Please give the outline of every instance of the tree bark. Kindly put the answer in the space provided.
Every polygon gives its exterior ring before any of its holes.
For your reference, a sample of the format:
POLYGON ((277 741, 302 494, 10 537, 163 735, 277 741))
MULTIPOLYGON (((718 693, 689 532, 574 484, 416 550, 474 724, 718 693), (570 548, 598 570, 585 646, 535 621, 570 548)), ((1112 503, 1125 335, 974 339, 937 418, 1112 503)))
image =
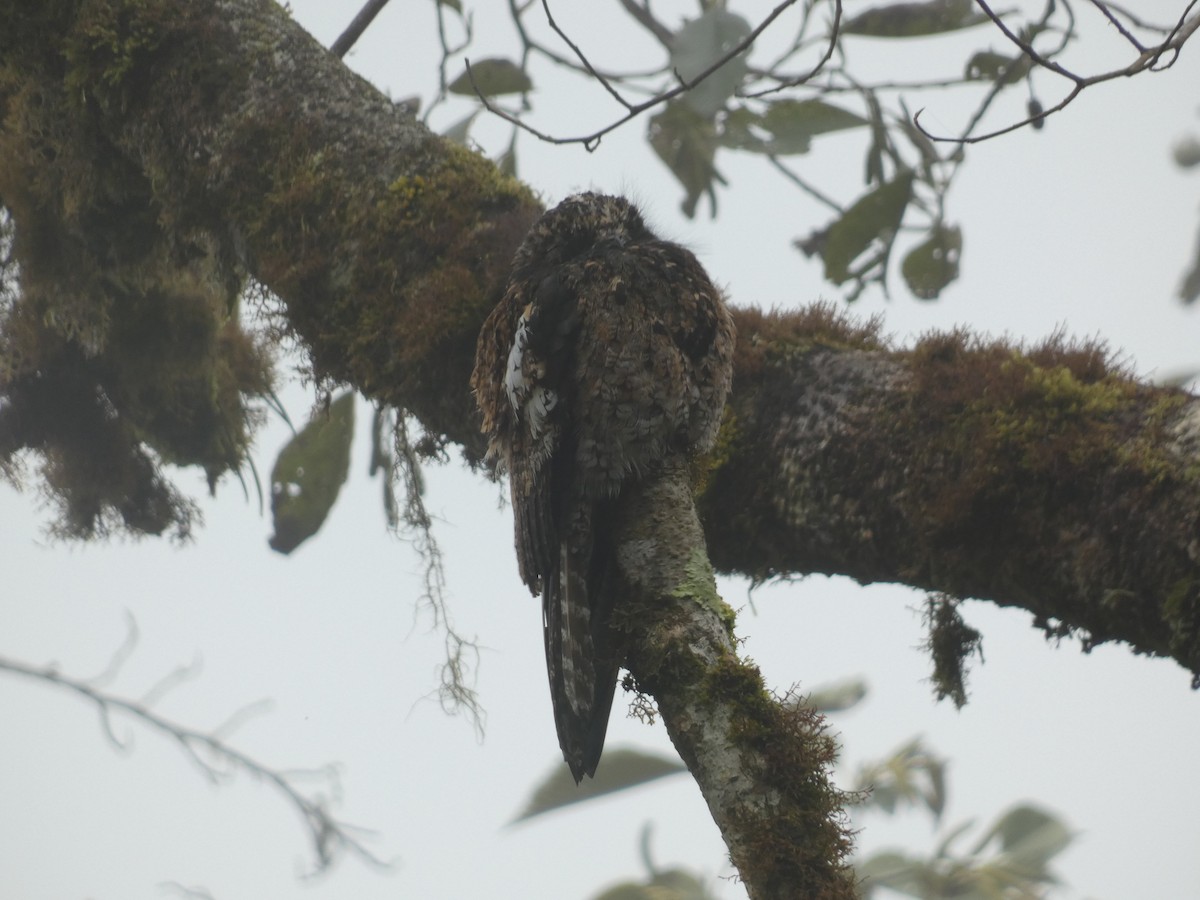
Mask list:
MULTIPOLYGON (((468 383, 477 331, 502 289, 511 253, 540 209, 531 192, 479 156, 435 136, 352 73, 267 0, 87 0, 50 4, 0 0, 0 197, 14 216, 25 289, 65 245, 95 277, 80 296, 146 283, 150 256, 160 281, 186 269, 195 285, 233 284, 247 271, 280 298, 286 327, 304 343, 315 375, 418 415, 434 444, 457 443, 472 464, 484 453, 468 383), (138 241, 117 241, 135 226, 138 241)), ((1097 347, 1057 341, 1025 351, 956 334, 926 339, 910 350, 889 347, 872 328, 816 308, 772 315, 740 309, 734 391, 718 446, 696 479, 707 545, 717 569, 761 579, 792 573, 844 574, 863 582, 887 581, 1029 609, 1052 634, 1080 631, 1085 647, 1115 639, 1200 673, 1200 468, 1200 403, 1188 395, 1139 383, 1108 361, 1097 347)), ((664 583, 642 593, 648 636, 630 648, 630 671, 655 697, 679 750, 699 782, 753 896, 790 896, 780 862, 797 846, 802 811, 820 816, 826 890, 842 891, 840 828, 828 800, 826 744, 816 723, 765 696, 758 675, 737 660, 723 620, 692 591, 674 592, 704 543, 692 534, 683 569, 661 566, 664 583), (727 791, 732 766, 741 788, 727 791)), ((45 448, 45 434, 10 412, 31 378, 0 375, 0 465, 21 447, 45 448)), ((99 323, 96 344, 73 350, 70 384, 88 389, 107 337, 99 323)), ((125 414, 119 397, 108 397, 97 427, 125 414)), ((40 403, 40 415, 71 417, 73 408, 40 403)), ((2 335, 8 365, 24 332, 2 335)))
POLYGON ((738 658, 733 633, 734 614, 718 596, 692 494, 691 476, 683 464, 668 465, 622 495, 619 505, 617 559, 622 576, 623 604, 614 614, 614 626, 626 641, 626 662, 638 688, 653 695, 674 745, 699 786, 752 900, 850 900, 858 896, 848 858, 853 843, 842 795, 828 780, 837 751, 820 715, 793 696, 778 698, 767 691, 757 666, 738 658))

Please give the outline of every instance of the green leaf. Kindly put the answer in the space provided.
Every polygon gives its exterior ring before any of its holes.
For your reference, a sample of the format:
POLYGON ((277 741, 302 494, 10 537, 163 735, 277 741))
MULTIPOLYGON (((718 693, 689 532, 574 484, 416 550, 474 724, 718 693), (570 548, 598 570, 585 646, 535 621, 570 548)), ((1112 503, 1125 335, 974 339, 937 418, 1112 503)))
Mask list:
POLYGON ((856 876, 861 880, 860 889, 865 897, 870 897, 876 887, 886 887, 909 896, 918 897, 924 896, 927 886, 927 866, 924 862, 894 851, 882 851, 855 865, 856 876))
POLYGON ((968 819, 951 829, 938 844, 931 856, 931 860, 944 860, 953 858, 950 853, 950 846, 975 825, 975 819, 968 819))
POLYGON ((513 820, 514 824, 549 811, 648 782, 665 776, 687 771, 680 762, 662 756, 626 749, 608 749, 605 754, 595 777, 576 785, 565 765, 558 762, 551 772, 536 788, 524 810, 513 820))
POLYGON ((1200 164, 1200 142, 1195 135, 1190 135, 1175 144, 1172 150, 1173 159, 1177 166, 1184 168, 1190 168, 1200 164))
POLYGON ((517 160, 516 156, 515 145, 510 145, 497 161, 497 165, 503 175, 513 177, 517 177, 517 160))
POLYGON ((755 152, 767 152, 766 134, 762 128, 760 115, 744 106, 739 105, 719 117, 719 132, 718 143, 724 147, 755 152))
POLYGON ((314 417, 280 452, 272 471, 272 512, 275 532, 268 543, 277 552, 288 554, 319 530, 333 505, 349 471, 349 454, 354 428, 354 392, 346 392, 314 417))
POLYGON ((906 2, 871 8, 845 22, 841 29, 844 34, 889 38, 920 37, 968 28, 989 21, 986 15, 976 10, 973 0, 928 0, 928 2, 906 2))
POLYGON ((867 693, 867 683, 862 678, 853 678, 830 685, 823 686, 815 690, 806 697, 804 705, 823 713, 837 712, 849 709, 860 703, 867 693))
POLYGON ((826 279, 839 285, 851 277, 850 266, 876 240, 890 246, 912 194, 913 173, 905 170, 892 181, 885 183, 862 197, 838 220, 829 227, 821 253, 825 266, 826 279))
POLYGON ((1072 842, 1073 836, 1067 827, 1056 816, 1030 805, 1018 805, 1002 815, 977 845, 976 852, 994 838, 999 838, 1001 849, 1020 867, 1035 872, 1041 872, 1049 861, 1072 842))
POLYGON ((816 99, 801 100, 785 99, 770 104, 761 118, 761 125, 775 138, 768 146, 769 152, 779 155, 807 152, 812 138, 820 134, 864 126, 868 120, 852 112, 816 99))
POLYGON ((902 263, 902 274, 911 292, 917 297, 924 300, 935 300, 944 288, 958 277, 962 240, 961 229, 953 226, 938 225, 931 231, 927 240, 909 252, 902 263))
POLYGON ((715 182, 725 183, 714 165, 717 140, 715 127, 711 119, 704 118, 682 101, 670 101, 662 112, 651 118, 648 127, 648 140, 655 151, 685 188, 686 195, 682 208, 686 215, 693 217, 700 197, 708 194, 715 210, 715 182))
POLYGON ((699 877, 681 868, 674 868, 655 873, 644 885, 633 882, 623 882, 614 886, 595 896, 592 900, 715 900, 699 877))
POLYGON ((624 882, 610 888, 595 896, 592 900, 658 900, 652 888, 632 882, 624 882))
MULTIPOLYGON (((673 36, 669 64, 683 81, 690 82, 731 51, 750 34, 752 28, 746 19, 719 6, 713 6, 698 18, 686 24, 673 36)), ((701 117, 710 118, 720 111, 742 82, 748 66, 745 51, 732 58, 697 85, 685 93, 682 99, 701 117)))
POLYGON ((461 0, 437 0, 437 4, 451 8, 461 16, 462 14, 462 7, 461 0))
POLYGON ((533 85, 527 74, 516 64, 510 60, 502 58, 489 58, 470 64, 469 71, 465 71, 447 87, 450 92, 462 95, 474 96, 479 94, 485 97, 517 93, 524 93, 532 90, 533 85))
POLYGON ((968 61, 965 73, 967 80, 983 80, 1008 84, 1017 83, 1027 75, 1033 62, 1024 54, 1014 57, 989 51, 981 51, 974 54, 968 61))
POLYGON ((481 110, 477 108, 463 118, 454 123, 441 133, 443 136, 461 145, 466 145, 467 143, 471 126, 481 110))
POLYGON ((1177 369, 1162 373, 1157 377, 1153 379, 1156 384, 1166 387, 1179 388, 1186 388, 1200 377, 1200 368, 1188 367, 1189 368, 1177 369))

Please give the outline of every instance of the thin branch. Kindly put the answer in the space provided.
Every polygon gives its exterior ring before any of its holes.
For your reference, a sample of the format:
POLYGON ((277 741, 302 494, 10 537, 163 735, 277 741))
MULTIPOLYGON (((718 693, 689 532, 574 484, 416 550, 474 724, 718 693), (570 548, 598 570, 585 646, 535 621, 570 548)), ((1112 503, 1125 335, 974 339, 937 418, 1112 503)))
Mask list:
MULTIPOLYGON (((589 60, 583 60, 583 65, 568 58, 534 39, 526 29, 521 17, 536 0, 529 0, 520 8, 514 0, 509 0, 510 15, 522 46, 521 68, 524 69, 529 56, 532 52, 536 52, 552 62, 575 72, 611 82, 625 82, 630 79, 647 78, 660 75, 667 70, 664 65, 652 69, 617 72, 604 71, 594 67, 589 60)), ((654 93, 631 85, 629 89, 638 90, 644 94, 654 93)), ((579 54, 578 50, 568 39, 567 43, 579 54)), ((619 102, 626 105, 624 101, 618 97, 619 102)), ((558 33, 565 39, 565 35, 558 33)))
POLYGON ((140 699, 140 705, 149 708, 156 704, 171 691, 180 685, 197 677, 203 669, 202 659, 197 655, 192 662, 185 666, 179 666, 164 676, 147 690, 140 699))
POLYGON ((354 828, 332 818, 322 801, 307 798, 291 784, 288 776, 261 763, 226 743, 215 734, 206 734, 165 718, 144 704, 103 693, 87 682, 64 676, 51 666, 39 668, 0 656, 0 670, 24 676, 72 691, 93 703, 100 712, 107 736, 117 749, 127 749, 128 743, 117 740, 108 725, 112 712, 125 713, 152 730, 172 738, 210 782, 216 783, 229 775, 201 755, 202 751, 234 770, 239 769, 274 786, 298 810, 310 833, 318 863, 317 871, 325 870, 331 865, 339 851, 352 853, 370 865, 386 868, 390 865, 377 857, 349 832, 354 828))
POLYGON ((1092 4, 1127 41, 1140 53, 1144 53, 1146 49, 1141 43, 1124 25, 1119 19, 1110 9, 1108 5, 1097 0, 1089 0, 1092 4))
POLYGON ((842 14, 842 0, 834 0, 834 19, 830 29, 826 50, 824 54, 814 67, 805 74, 781 81, 774 87, 756 92, 738 95, 747 98, 754 98, 763 96, 808 82, 823 70, 833 56, 836 49, 840 33, 842 14))
POLYGON ((367 2, 345 30, 333 43, 330 47, 330 51, 342 59, 364 32, 378 14, 387 4, 389 0, 367 0, 367 2))
MULTIPOLYGON (((1085 79, 1068 70, 1063 66, 1044 56, 1034 49, 1031 43, 1013 32, 1002 19, 1000 15, 994 12, 989 6, 985 0, 975 0, 976 4, 993 23, 1009 40, 1021 49, 1025 56, 1036 64, 1068 79, 1078 85, 1085 79)), ((1052 1, 1047 8, 1052 10, 1054 6, 1052 1)))
POLYGON ((448 95, 449 80, 447 75, 448 65, 451 57, 465 50, 473 41, 473 19, 469 14, 463 19, 464 37, 458 45, 451 46, 448 36, 445 18, 445 6, 441 3, 436 3, 436 21, 441 54, 438 67, 438 93, 423 114, 423 121, 428 123, 432 111, 444 102, 448 95))
POLYGON ((608 79, 597 72, 583 52, 558 25, 551 12, 548 0, 540 0, 548 23, 552 29, 572 50, 590 75, 599 82, 614 99, 628 110, 632 109, 632 105, 622 97, 618 91, 613 87, 608 79))
POLYGON ((102 687, 112 682, 116 677, 136 648, 139 637, 139 632, 136 620, 127 609, 125 613, 126 625, 126 637, 113 653, 105 668, 97 675, 86 681, 94 687, 102 687))
POLYGON ((824 194, 803 179, 784 164, 777 156, 768 154, 767 159, 781 174, 805 193, 837 214, 842 215, 845 211, 843 206, 833 199, 824 194))
POLYGON ((673 33, 669 28, 658 21, 649 10, 648 6, 639 4, 634 0, 619 0, 621 5, 639 24, 653 35, 666 50, 671 51, 673 44, 673 33))
POLYGON ((525 123, 517 117, 496 106, 480 91, 468 60, 467 65, 468 76, 482 105, 491 113, 531 134, 544 142, 559 145, 580 143, 590 152, 597 147, 603 137, 650 109, 691 90, 732 59, 747 50, 764 30, 788 8, 794 5, 798 0, 783 0, 740 42, 697 76, 689 80, 679 78, 679 84, 674 88, 628 108, 625 114, 608 125, 587 135, 567 138, 557 137, 541 131, 525 123))
MULTIPOLYGON (((1200 15, 1191 16, 1192 11, 1200 0, 1190 0, 1176 25, 1162 42, 1140 53, 1137 59, 1125 67, 1090 76, 1082 76, 1072 72, 1033 49, 1031 44, 1013 33, 988 6, 985 0, 974 0, 977 4, 1001 31, 1037 65, 1070 80, 1073 86, 1066 96, 1055 105, 1032 114, 1005 127, 980 135, 971 135, 970 132, 983 114, 977 112, 964 134, 958 137, 940 136, 928 131, 918 120, 924 110, 920 110, 913 116, 913 123, 928 139, 940 142, 971 144, 989 140, 1046 119, 1069 106, 1083 90, 1096 84, 1138 74, 1144 71, 1162 71, 1173 66, 1182 46, 1200 26, 1200 15), (1171 60, 1161 66, 1157 62, 1167 53, 1173 54, 1171 60)), ((988 103, 999 90, 1004 81, 1001 77, 997 82, 988 103)))
POLYGON ((1141 19, 1131 11, 1120 5, 1107 2, 1101 3, 1097 0, 1090 0, 1094 5, 1102 6, 1106 15, 1112 10, 1129 21, 1135 27, 1150 31, 1156 31, 1162 34, 1167 34, 1173 30, 1171 26, 1162 26, 1149 23, 1141 19))

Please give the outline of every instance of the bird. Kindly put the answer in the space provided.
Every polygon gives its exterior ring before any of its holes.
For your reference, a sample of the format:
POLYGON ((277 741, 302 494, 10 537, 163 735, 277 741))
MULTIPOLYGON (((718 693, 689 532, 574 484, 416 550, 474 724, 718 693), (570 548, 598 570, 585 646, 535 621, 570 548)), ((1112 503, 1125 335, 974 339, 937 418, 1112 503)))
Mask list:
POLYGON ((622 196, 585 191, 565 199, 534 222, 515 254, 504 294, 481 328, 471 381, 492 466, 508 475, 514 520, 516 556, 521 579, 542 602, 544 642, 555 724, 563 756, 576 783, 596 775, 623 656, 609 621, 622 593, 614 512, 625 490, 655 475, 668 459, 693 459, 713 447, 731 384, 735 326, 722 294, 691 250, 654 234, 635 203, 622 196))

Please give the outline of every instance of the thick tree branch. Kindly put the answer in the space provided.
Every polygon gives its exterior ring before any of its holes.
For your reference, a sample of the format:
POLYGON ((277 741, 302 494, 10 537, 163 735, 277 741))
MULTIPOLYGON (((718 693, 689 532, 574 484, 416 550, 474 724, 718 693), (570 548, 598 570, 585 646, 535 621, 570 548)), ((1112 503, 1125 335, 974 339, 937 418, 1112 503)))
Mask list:
MULTIPOLYGON (((385 404, 411 410, 436 439, 459 443, 474 462, 483 452, 468 383, 477 332, 503 285, 512 251, 540 209, 529 191, 480 158, 429 133, 312 41, 275 4, 256 0, 83 0, 73 5, 0 2, 0 62, 8 79, 0 84, 0 193, 14 214, 24 279, 34 277, 40 248, 44 272, 64 271, 62 246, 83 248, 65 260, 112 266, 96 284, 144 284, 129 275, 129 255, 148 244, 158 268, 192 272, 201 249, 207 268, 187 284, 227 282, 246 269, 282 298, 287 325, 304 341, 317 377, 350 383, 385 404), (26 178, 48 159, 55 159, 59 180, 26 178), (96 243, 99 235, 126 235, 123 243, 96 243), (78 242, 38 244, 48 233, 78 242)), ((1140 384, 1110 365, 1096 348, 1052 344, 1028 352, 950 334, 898 352, 873 333, 818 308, 773 316, 741 310, 734 393, 722 439, 700 479, 700 516, 716 567, 760 578, 803 572, 839 573, 867 582, 887 581, 1029 609, 1052 634, 1080 628, 1087 643, 1122 639, 1139 652, 1170 656, 1200 673, 1200 473, 1200 400, 1140 384)), ((735 658, 723 623, 680 586, 679 564, 662 564, 663 583, 643 586, 646 637, 630 647, 630 670, 655 697, 676 743, 700 784, 740 866, 765 872, 761 897, 786 896, 770 887, 799 825, 791 816, 824 790, 819 732, 765 701, 758 675, 735 658), (739 792, 727 790, 731 763, 744 781, 739 792), (802 762, 812 776, 802 789, 794 779, 802 762)), ((96 402, 87 345, 62 336, 66 375, 39 366, 36 378, 78 381, 96 409, 92 419, 52 406, 76 432, 91 422, 121 423, 127 398, 111 392, 96 402)), ((10 416, 0 422, 0 454, 28 438, 10 416)), ((679 548, 699 548, 700 540, 680 535, 679 548)))
POLYGON ((639 688, 654 695, 672 741, 700 787, 752 900, 856 898, 853 877, 845 861, 852 847, 847 818, 841 810, 847 799, 828 780, 837 749, 819 713, 793 701, 783 703, 766 691, 761 674, 753 664, 739 659, 732 632, 733 614, 716 593, 687 469, 682 464, 662 470, 621 499, 618 557, 627 601, 617 610, 614 626, 626 635, 626 663, 639 688))
POLYGON ((799 314, 768 316, 745 310, 738 320, 740 350, 722 458, 700 503, 716 568, 764 578, 791 573, 843 574, 864 583, 891 582, 1028 609, 1050 635, 1079 632, 1085 649, 1107 641, 1125 641, 1137 652, 1171 657, 1200 676, 1200 401, 1184 392, 1142 384, 1112 362, 1103 347, 1054 338, 1028 351, 955 333, 926 338, 910 351, 891 350, 872 331, 818 307, 799 314))

